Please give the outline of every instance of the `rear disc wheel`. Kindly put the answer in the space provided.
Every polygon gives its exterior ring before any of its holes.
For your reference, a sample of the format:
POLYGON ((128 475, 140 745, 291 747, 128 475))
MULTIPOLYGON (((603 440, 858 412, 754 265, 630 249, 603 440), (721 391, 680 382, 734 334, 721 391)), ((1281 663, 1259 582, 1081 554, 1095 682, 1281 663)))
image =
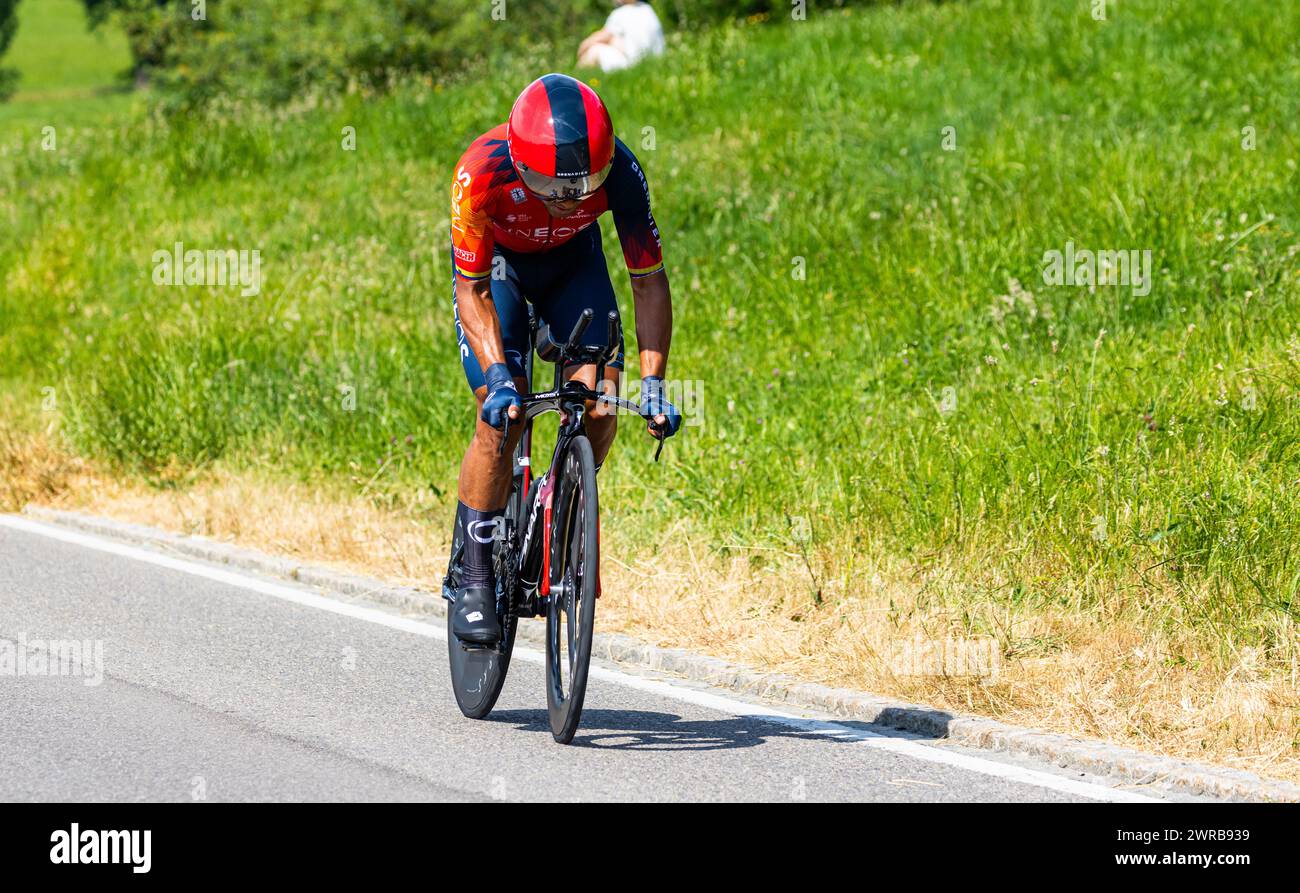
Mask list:
MULTIPOLYGON (((505 565, 513 559, 514 551, 509 543, 499 540, 494 547, 494 562, 499 589, 505 589, 504 595, 497 599, 498 617, 502 630, 502 641, 495 645, 487 646, 465 643, 458 639, 452 628, 455 605, 449 602, 447 614, 447 643, 452 687, 459 709, 468 718, 481 719, 487 716, 493 708, 502 689, 509 667, 517 626, 517 616, 506 608, 505 600, 514 597, 509 590, 516 574, 505 565)), ((464 533, 458 524, 453 536, 452 555, 460 554, 464 533)), ((519 500, 512 494, 505 514, 511 519, 518 518, 519 500)), ((514 529, 514 525, 508 525, 507 529, 514 529)))

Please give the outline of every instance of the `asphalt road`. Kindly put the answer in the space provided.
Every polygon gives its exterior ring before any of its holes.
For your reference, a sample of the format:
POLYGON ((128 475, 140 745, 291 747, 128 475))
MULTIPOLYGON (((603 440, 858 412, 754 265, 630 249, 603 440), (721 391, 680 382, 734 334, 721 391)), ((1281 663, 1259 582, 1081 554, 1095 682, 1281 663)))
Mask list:
POLYGON ((0 763, 0 801, 471 800, 762 801, 1089 801, 1159 797, 1157 793, 1105 786, 1047 766, 948 746, 880 728, 789 714, 718 691, 601 665, 593 670, 581 729, 571 747, 554 744, 547 725, 543 669, 535 652, 519 648, 497 708, 484 722, 462 718, 449 689, 442 621, 417 619, 319 594, 306 588, 136 548, 0 515, 0 640, 10 641, 8 663, 0 641, 0 723, 6 731, 0 763), (38 659, 53 640, 88 642, 80 676, 52 674, 38 659))

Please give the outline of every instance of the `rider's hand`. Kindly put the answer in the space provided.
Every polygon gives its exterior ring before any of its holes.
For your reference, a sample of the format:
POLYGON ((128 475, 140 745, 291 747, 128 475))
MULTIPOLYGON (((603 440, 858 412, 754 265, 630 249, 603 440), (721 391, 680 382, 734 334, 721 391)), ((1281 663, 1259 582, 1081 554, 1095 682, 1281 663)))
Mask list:
POLYGON ((655 436, 665 439, 674 435, 682 425, 682 414, 665 396, 663 379, 659 376, 644 376, 642 380, 642 406, 659 430, 650 429, 655 436))
POLYGON ((522 413, 523 403, 506 365, 502 363, 495 363, 485 371, 487 391, 483 404, 481 415, 482 420, 494 428, 505 429, 508 420, 518 419, 522 413))

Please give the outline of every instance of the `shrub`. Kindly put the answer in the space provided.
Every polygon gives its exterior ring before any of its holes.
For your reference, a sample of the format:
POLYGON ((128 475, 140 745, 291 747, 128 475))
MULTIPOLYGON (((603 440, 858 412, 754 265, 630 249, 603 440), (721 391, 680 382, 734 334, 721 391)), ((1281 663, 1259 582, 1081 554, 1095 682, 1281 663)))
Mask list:
MULTIPOLYGON (((3 57, 16 31, 17 21, 15 13, 18 0, 0 0, 0 59, 3 57)), ((17 73, 11 69, 0 68, 0 101, 7 99, 12 93, 15 88, 18 78, 17 73)))
MULTIPOLYGON (((581 37, 600 26, 609 9, 608 0, 503 0, 500 8, 481 0, 235 0, 207 4, 204 20, 193 20, 191 0, 84 0, 94 23, 116 10, 128 35, 138 76, 152 79, 170 103, 191 106, 220 97, 282 103, 312 90, 378 89, 411 74, 442 80, 492 65, 505 57, 537 53, 539 65, 567 65, 581 37)), ((792 8, 788 0, 667 0, 656 5, 670 32, 732 17, 788 15, 792 8)), ((822 0, 825 6, 842 6, 847 0, 822 0)))

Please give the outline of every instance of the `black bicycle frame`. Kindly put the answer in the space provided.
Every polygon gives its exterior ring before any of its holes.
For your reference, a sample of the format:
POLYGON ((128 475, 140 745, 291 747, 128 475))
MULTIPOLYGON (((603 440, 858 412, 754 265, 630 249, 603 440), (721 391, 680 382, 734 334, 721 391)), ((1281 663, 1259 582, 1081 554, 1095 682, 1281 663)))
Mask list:
MULTIPOLYGON (((530 348, 525 363, 526 377, 531 385, 535 353, 555 363, 553 385, 549 391, 520 395, 524 407, 523 432, 514 456, 512 497, 520 500, 520 515, 527 504, 532 478, 531 465, 532 423, 536 417, 551 411, 560 415, 560 425, 547 476, 530 508, 529 517, 521 518, 517 550, 511 558, 519 568, 527 564, 530 548, 543 548, 539 580, 535 581, 516 580, 520 589, 532 589, 522 593, 525 601, 517 607, 532 614, 541 613, 550 594, 549 567, 550 496, 556 482, 554 474, 560 467, 574 438, 585 433, 584 420, 588 401, 625 409, 645 418, 639 405, 621 397, 601 393, 575 380, 563 381, 563 371, 570 366, 595 365, 598 387, 605 381, 605 366, 617 356, 622 339, 621 326, 615 313, 607 318, 608 336, 605 347, 583 346, 581 340, 593 317, 592 310, 584 310, 566 344, 559 345, 550 340, 549 333, 541 330, 530 305, 530 348), (534 543, 541 519, 541 543, 534 543)), ((507 542, 515 543, 515 531, 507 531, 507 542)), ((656 462, 664 444, 661 437, 655 456, 656 462)), ((502 449, 507 441, 508 428, 502 435, 502 449)))
MULTIPOLYGON (((546 347, 556 361, 552 389, 520 396, 524 405, 523 432, 514 457, 513 479, 514 492, 520 500, 520 509, 529 508, 529 517, 521 517, 517 551, 513 558, 520 569, 529 563, 529 552, 535 547, 543 550, 536 580, 516 580, 522 603, 507 607, 534 615, 542 612, 550 595, 549 562, 550 499, 556 482, 554 475, 561 465, 574 438, 584 433, 584 420, 587 402, 612 399, 575 380, 562 381, 566 366, 596 364, 597 382, 603 381, 605 365, 616 354, 621 338, 616 317, 611 314, 609 321, 609 344, 603 348, 580 347, 579 343, 592 318, 591 310, 586 310, 563 347, 548 343, 546 347), (527 498, 532 484, 531 461, 532 425, 535 418, 550 411, 560 415, 560 425, 549 468, 531 505, 527 498)), ((537 344, 539 326, 530 306, 530 344, 537 344)), ((525 365, 526 377, 531 383, 535 351, 530 349, 525 365)), ((507 531, 508 541, 513 541, 514 531, 507 531)))

